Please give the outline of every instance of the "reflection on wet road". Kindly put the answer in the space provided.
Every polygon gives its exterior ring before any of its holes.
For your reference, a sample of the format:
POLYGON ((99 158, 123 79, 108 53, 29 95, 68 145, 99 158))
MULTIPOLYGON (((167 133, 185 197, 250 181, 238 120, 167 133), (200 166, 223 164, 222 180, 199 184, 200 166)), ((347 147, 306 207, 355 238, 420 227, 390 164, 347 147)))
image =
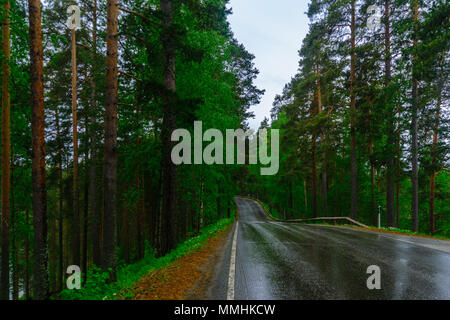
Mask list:
MULTIPOLYGON (((341 228, 272 222, 268 220, 257 203, 249 200, 236 199, 239 210, 239 230, 237 240, 235 289, 235 299, 396 299, 450 299, 450 253, 444 249, 450 249, 450 242, 415 238, 413 242, 404 237, 341 228), (367 269, 371 264, 381 267, 381 290, 368 290, 366 283, 368 278, 367 269), (430 245, 430 241, 438 245, 430 245)), ((222 272, 226 273, 227 268, 224 264, 222 272)), ((215 298, 222 298, 218 293, 215 298)))

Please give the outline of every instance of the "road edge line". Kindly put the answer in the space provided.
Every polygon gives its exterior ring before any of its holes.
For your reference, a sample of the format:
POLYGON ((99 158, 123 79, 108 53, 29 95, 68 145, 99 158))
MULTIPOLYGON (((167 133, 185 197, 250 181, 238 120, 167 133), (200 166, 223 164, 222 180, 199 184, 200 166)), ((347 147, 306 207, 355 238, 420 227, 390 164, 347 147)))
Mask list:
POLYGON ((234 300, 235 287, 236 263, 236 248, 238 229, 238 222, 239 224, 238 220, 236 223, 236 227, 234 233, 232 247, 231 251, 230 264, 229 275, 228 279, 227 300, 234 300))

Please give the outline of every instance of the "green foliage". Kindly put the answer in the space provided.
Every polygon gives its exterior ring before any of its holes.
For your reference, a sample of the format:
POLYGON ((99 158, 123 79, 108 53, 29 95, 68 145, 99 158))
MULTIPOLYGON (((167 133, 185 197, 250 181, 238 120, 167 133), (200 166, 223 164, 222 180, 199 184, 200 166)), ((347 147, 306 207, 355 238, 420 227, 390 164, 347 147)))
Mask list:
POLYGON ((191 238, 178 245, 178 247, 165 256, 160 258, 156 258, 153 250, 149 250, 143 259, 135 263, 119 267, 117 274, 117 282, 110 284, 109 277, 109 273, 103 272, 98 268, 94 266, 88 272, 86 282, 80 290, 73 290, 65 289, 55 298, 66 300, 96 300, 127 299, 133 297, 132 287, 141 277, 150 272, 157 269, 162 268, 177 259, 203 248, 208 239, 212 237, 218 232, 228 227, 234 221, 234 217, 220 220, 217 222, 204 228, 199 235, 191 238))
POLYGON ((314 216, 314 202, 318 216, 350 216, 352 179, 351 175, 350 124, 354 123, 356 144, 358 220, 368 225, 377 225, 378 209, 382 214, 382 225, 387 224, 387 177, 394 177, 394 213, 398 218, 398 229, 412 229, 411 209, 412 195, 411 178, 411 142, 412 102, 411 95, 413 74, 419 81, 419 224, 420 232, 425 233, 429 230, 430 200, 430 181, 432 173, 437 173, 434 206, 438 235, 447 236, 450 231, 449 188, 449 108, 447 92, 449 39, 448 3, 440 0, 420 1, 418 29, 418 45, 414 48, 412 10, 408 1, 389 2, 390 45, 388 54, 385 39, 385 17, 382 16, 380 28, 375 31, 367 29, 368 5, 380 5, 384 14, 384 1, 356 1, 356 19, 355 23, 356 45, 352 50, 350 41, 351 1, 325 0, 311 0, 309 7, 310 28, 299 51, 300 60, 298 72, 275 99, 271 113, 272 123, 264 122, 260 126, 280 130, 280 170, 277 176, 259 177, 257 166, 249 168, 241 194, 249 194, 263 200, 271 213, 281 218, 309 218, 314 216), (356 111, 350 109, 350 67, 352 53, 354 53, 356 111), (385 69, 390 60, 390 75, 385 69), (413 62, 413 54, 418 56, 413 62), (321 101, 319 105, 319 88, 321 101))

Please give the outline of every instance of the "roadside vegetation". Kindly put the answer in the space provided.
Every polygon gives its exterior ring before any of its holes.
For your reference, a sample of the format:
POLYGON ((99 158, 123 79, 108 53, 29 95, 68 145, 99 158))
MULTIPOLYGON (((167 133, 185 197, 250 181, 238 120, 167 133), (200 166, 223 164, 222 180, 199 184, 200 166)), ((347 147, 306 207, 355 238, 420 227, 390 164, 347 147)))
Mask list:
POLYGON ((142 277, 151 272, 165 267, 173 261, 202 249, 206 242, 220 232, 229 227, 230 224, 234 222, 234 218, 226 218, 202 229, 200 234, 189 239, 178 245, 176 249, 163 257, 157 258, 153 250, 149 247, 147 247, 145 258, 133 264, 126 264, 123 260, 119 262, 117 274, 117 282, 110 283, 109 272, 103 272, 98 268, 94 267, 88 272, 86 282, 80 290, 73 290, 65 289, 59 294, 53 297, 54 299, 75 300, 100 300, 123 299, 128 299, 134 297, 134 292, 133 287, 142 277))

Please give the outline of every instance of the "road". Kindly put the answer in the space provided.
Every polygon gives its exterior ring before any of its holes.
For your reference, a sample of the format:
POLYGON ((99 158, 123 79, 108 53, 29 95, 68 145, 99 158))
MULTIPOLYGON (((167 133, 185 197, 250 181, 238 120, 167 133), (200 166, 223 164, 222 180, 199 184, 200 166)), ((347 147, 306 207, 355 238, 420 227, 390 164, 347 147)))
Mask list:
POLYGON ((291 300, 314 299, 402 299, 450 299, 450 242, 437 240, 372 232, 338 227, 275 222, 269 221, 257 203, 249 200, 236 199, 239 210, 239 219, 235 244, 235 263, 231 264, 233 241, 236 230, 236 224, 228 239, 222 259, 215 268, 213 284, 209 290, 210 299, 225 300, 234 287, 234 300, 291 300), (367 281, 371 274, 367 274, 367 267, 377 265, 381 271, 381 289, 368 290, 367 281), (230 270, 234 270, 234 280, 230 281, 230 270))

